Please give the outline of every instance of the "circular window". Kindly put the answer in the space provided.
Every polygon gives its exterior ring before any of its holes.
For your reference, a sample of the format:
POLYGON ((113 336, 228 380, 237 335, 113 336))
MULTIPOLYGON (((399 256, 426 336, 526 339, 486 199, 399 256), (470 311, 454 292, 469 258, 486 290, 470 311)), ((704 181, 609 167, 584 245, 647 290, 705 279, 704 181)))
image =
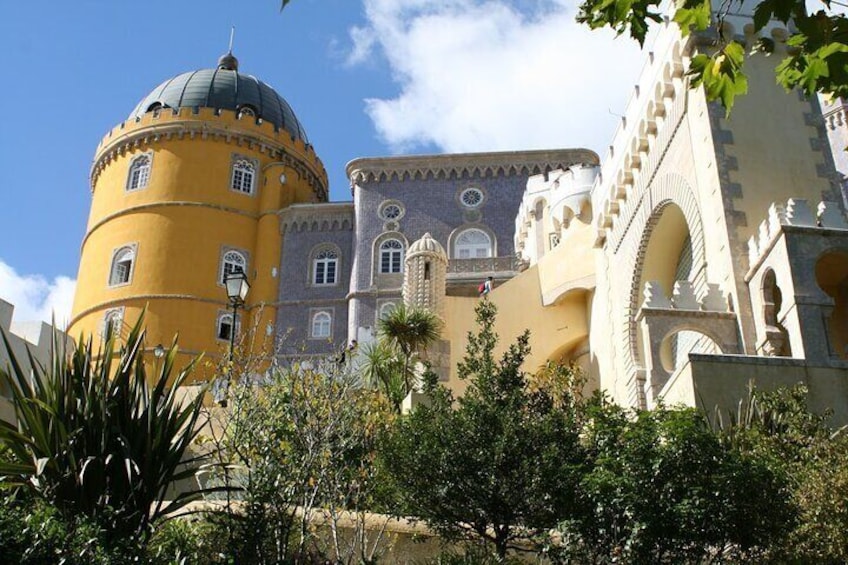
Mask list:
POLYGON ((397 203, 391 202, 387 202, 381 206, 379 215, 382 219, 390 221, 399 219, 403 215, 404 211, 401 205, 397 203))
POLYGON ((481 190, 476 188, 466 188, 460 195, 460 200, 463 205, 470 208, 474 208, 479 206, 482 203, 484 196, 481 190))

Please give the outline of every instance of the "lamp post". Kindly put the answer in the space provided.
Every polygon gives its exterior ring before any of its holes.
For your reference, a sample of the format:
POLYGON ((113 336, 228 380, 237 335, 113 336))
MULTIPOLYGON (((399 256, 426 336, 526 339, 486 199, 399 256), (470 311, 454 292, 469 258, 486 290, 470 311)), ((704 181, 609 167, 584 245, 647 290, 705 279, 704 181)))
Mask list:
POLYGON ((164 346, 160 343, 155 346, 153 350, 153 353, 156 360, 155 369, 156 377, 159 378, 159 372, 161 360, 165 354, 165 350, 164 346))
POLYGON ((250 286, 247 280, 245 273, 239 271, 226 274, 225 283, 227 295, 233 310, 232 319, 232 324, 230 330, 230 340, 228 358, 228 369, 224 396, 219 405, 226 408, 228 393, 232 378, 232 368, 237 317, 237 310, 240 306, 244 306, 246 297, 250 286))

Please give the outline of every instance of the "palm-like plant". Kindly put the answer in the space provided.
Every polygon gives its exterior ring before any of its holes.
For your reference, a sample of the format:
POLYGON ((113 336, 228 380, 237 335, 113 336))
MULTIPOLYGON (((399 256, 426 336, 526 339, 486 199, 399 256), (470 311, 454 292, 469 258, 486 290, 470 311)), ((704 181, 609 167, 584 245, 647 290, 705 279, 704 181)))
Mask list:
MULTIPOLYGON (((9 370, 0 370, 0 378, 11 390, 17 422, 0 421, 0 443, 7 448, 6 460, 0 461, 0 483, 30 489, 67 515, 83 514, 93 518, 118 536, 145 544, 153 521, 180 508, 201 495, 198 491, 178 493, 167 503, 166 498, 173 483, 194 476, 197 459, 184 459, 197 432, 203 394, 184 402, 177 389, 184 384, 194 363, 179 372, 170 384, 177 348, 172 345, 149 385, 142 356, 144 334, 140 317, 115 357, 116 338, 109 330, 104 344, 95 356, 90 338, 67 354, 64 344, 54 333, 51 358, 46 369, 29 355, 33 370, 30 375, 11 354, 9 370)), ((7 351, 12 351, 4 333, 7 351)))
POLYGON ((403 400, 407 393, 405 389, 405 380, 403 375, 404 363, 390 346, 383 342, 379 341, 361 346, 362 361, 361 368, 363 381, 369 386, 383 392, 395 411, 399 412, 403 400))
POLYGON ((388 346, 396 349, 402 356, 403 365, 401 374, 403 381, 403 397, 410 392, 414 379, 412 362, 414 356, 420 354, 431 344, 439 338, 443 324, 437 315, 426 309, 412 307, 408 307, 404 304, 400 304, 378 322, 378 330, 380 337, 388 346))

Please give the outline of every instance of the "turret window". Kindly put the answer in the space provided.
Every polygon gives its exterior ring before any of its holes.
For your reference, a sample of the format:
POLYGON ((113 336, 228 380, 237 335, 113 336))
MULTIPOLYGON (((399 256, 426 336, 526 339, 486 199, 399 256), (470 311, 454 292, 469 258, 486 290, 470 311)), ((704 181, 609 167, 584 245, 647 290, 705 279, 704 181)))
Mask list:
POLYGON ((254 163, 246 159, 238 159, 233 163, 231 185, 231 189, 235 191, 247 194, 252 194, 254 190, 255 172, 255 167, 254 163))
POLYGON ((338 265, 338 255, 334 250, 328 249, 324 249, 317 254, 313 262, 313 284, 318 285, 335 285, 337 281, 338 265))
POLYGON ((246 273, 247 263, 245 255, 238 251, 232 250, 228 250, 223 253, 219 275, 219 284, 224 284, 229 275, 236 273, 246 273))
POLYGON ((126 189, 130 191, 142 189, 146 187, 149 181, 151 164, 151 157, 148 153, 134 158, 130 165, 127 181, 126 189))
POLYGON ((314 312, 312 316, 310 337, 323 339, 326 338, 330 338, 332 334, 332 317, 331 313, 325 310, 314 312))
POLYGON ((119 286, 129 284, 132 278, 135 255, 135 250, 134 246, 127 246, 117 249, 113 254, 109 279, 109 286, 119 286))
POLYGON ((402 268, 404 245, 396 239, 390 239, 383 242, 380 246, 380 273, 402 273, 402 268))
POLYGON ((120 307, 107 310, 104 315, 103 322, 101 328, 101 337, 106 338, 111 335, 119 338, 121 334, 124 312, 123 307, 120 307))
MULTIPOLYGON (((216 336, 218 340, 230 341, 233 337, 234 328, 233 321, 233 317, 231 313, 223 313, 223 312, 218 315, 216 336)), ((237 334, 238 329, 236 326, 235 330, 237 334)))

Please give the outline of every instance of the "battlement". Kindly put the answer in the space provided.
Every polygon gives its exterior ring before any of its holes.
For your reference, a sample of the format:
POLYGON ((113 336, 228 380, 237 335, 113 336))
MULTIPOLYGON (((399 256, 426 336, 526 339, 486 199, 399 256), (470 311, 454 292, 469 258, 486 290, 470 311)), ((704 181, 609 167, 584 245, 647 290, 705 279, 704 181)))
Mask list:
POLYGON ((689 313, 696 312, 731 312, 727 297, 718 284, 710 283, 706 284, 706 290, 700 297, 696 294, 693 282, 686 280, 680 280, 675 282, 671 298, 666 294, 662 284, 657 281, 650 281, 645 284, 642 308, 685 311, 689 313))
POLYGON ((557 169, 543 175, 534 175, 529 178, 516 216, 514 241, 516 249, 521 250, 525 248, 525 242, 529 236, 536 210, 537 203, 544 202, 552 219, 564 230, 572 218, 580 215, 584 207, 590 204, 590 192, 598 172, 598 166, 579 164, 565 169, 557 169))
POLYGON ((147 112, 138 118, 121 122, 106 133, 98 146, 98 153, 121 135, 135 130, 157 125, 188 120, 207 121, 217 122, 224 126, 229 126, 263 135, 281 144, 290 146, 294 149, 317 158, 313 146, 307 143, 290 132, 260 118, 243 114, 238 114, 233 110, 198 107, 190 108, 164 108, 158 111, 147 112))
POLYGON ((781 234, 786 226, 823 230, 836 230, 843 231, 848 230, 848 222, 842 209, 837 202, 819 202, 815 214, 805 199, 789 199, 786 204, 772 203, 769 208, 767 218, 760 223, 758 233, 748 239, 748 253, 750 269, 754 270, 768 253, 781 234))
MULTIPOLYGON (((595 227, 597 231, 596 245, 601 246, 615 230, 617 224, 627 225, 635 208, 634 204, 653 176, 667 146, 687 111, 689 83, 685 76, 689 67, 692 51, 701 48, 710 48, 714 30, 683 37, 677 25, 666 16, 625 109, 602 163, 600 172, 592 190, 592 199, 595 227)), ((723 34, 745 44, 754 41, 752 20, 748 9, 741 10, 727 15, 723 23, 723 34)), ((789 34, 778 22, 771 22, 760 32, 775 39, 778 51, 789 34)))
POLYGON ((277 159, 290 161, 294 158, 310 170, 305 175, 318 194, 326 197, 328 181, 326 169, 312 146, 289 132, 259 118, 245 115, 237 115, 234 111, 208 108, 178 108, 149 112, 134 120, 124 121, 110 130, 98 145, 90 175, 92 192, 102 169, 116 157, 129 150, 174 139, 194 138, 217 140, 249 147, 277 159))

